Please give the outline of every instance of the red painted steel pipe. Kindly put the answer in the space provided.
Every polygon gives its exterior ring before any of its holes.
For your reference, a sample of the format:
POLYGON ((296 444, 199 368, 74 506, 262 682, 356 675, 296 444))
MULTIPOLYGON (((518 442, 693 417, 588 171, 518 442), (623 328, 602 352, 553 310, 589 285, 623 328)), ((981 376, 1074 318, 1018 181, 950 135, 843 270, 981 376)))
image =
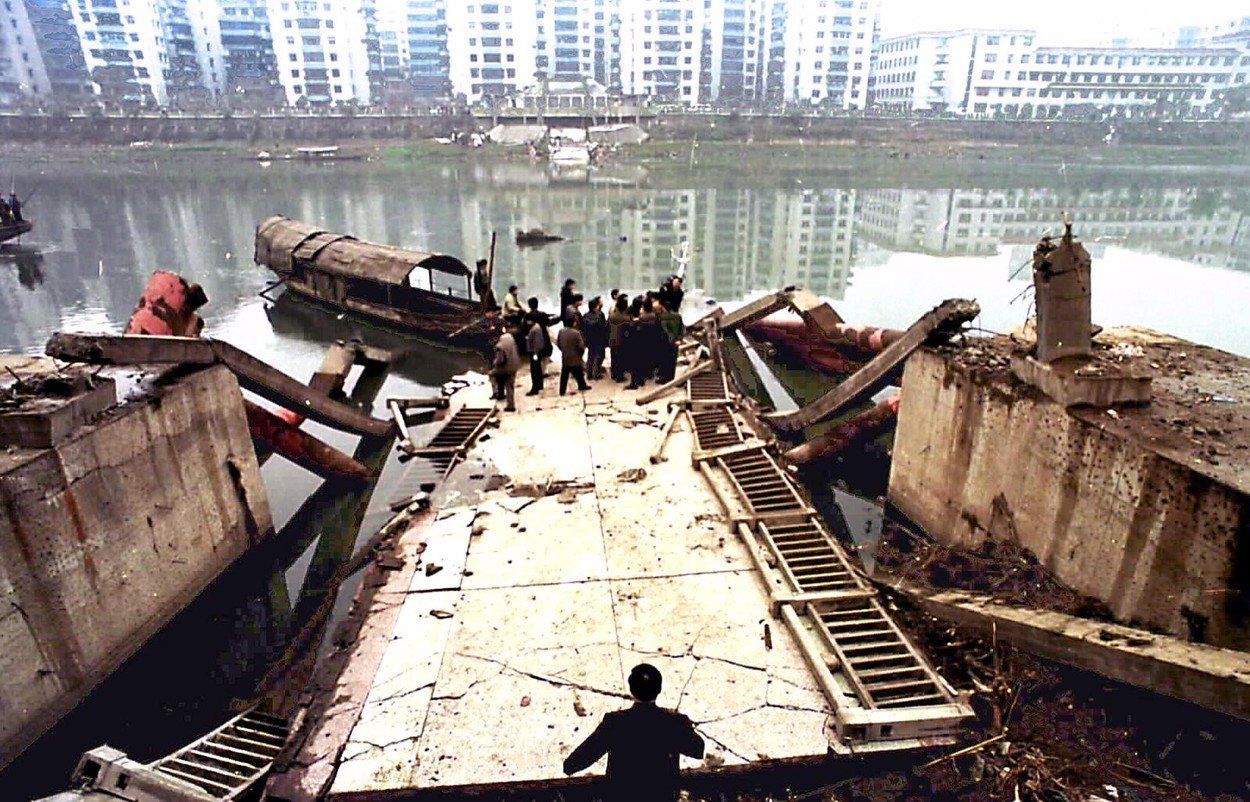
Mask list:
POLYGON ((869 410, 845 422, 825 433, 784 453, 783 458, 791 464, 801 465, 834 455, 878 432, 896 420, 901 394, 895 394, 869 410))
POLYGON ((252 438, 262 447, 279 454, 298 465, 322 477, 361 480, 369 478, 373 475, 366 466, 308 433, 289 423, 277 414, 244 398, 244 406, 252 438))
MULTIPOLYGON (((356 460, 298 428, 305 418, 301 413, 284 409, 276 413, 243 398, 245 411, 253 441, 258 445, 258 453, 274 452, 320 476, 360 480, 372 476, 371 472, 356 460)), ((203 321, 196 311, 208 302, 202 288, 169 271, 155 271, 151 277, 125 329, 125 333, 132 334, 198 337, 203 329, 203 321)))
POLYGON ((195 311, 207 304, 207 298, 200 285, 189 283, 179 275, 168 271, 154 271, 129 321, 124 333, 154 335, 199 337, 205 323, 195 311))

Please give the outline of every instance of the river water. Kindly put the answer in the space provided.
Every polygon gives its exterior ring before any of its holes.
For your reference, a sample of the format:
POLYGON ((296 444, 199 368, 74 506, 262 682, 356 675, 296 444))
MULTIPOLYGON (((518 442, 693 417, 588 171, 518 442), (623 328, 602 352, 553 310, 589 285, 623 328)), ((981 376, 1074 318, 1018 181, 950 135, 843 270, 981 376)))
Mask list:
MULTIPOLYGON (((381 397, 426 393, 459 371, 480 366, 478 358, 399 338, 287 301, 274 307, 258 295, 271 277, 251 260, 253 227, 264 216, 280 213, 374 240, 455 255, 468 262, 486 254, 491 231, 498 231, 497 288, 515 282, 549 308, 563 278, 574 277, 589 295, 654 286, 673 270, 673 253, 689 243, 687 316, 713 300, 727 303, 788 285, 804 286, 833 300, 844 319, 902 327, 945 297, 976 297, 984 308, 978 326, 1010 331, 1030 314, 1028 255, 1040 234, 1058 232, 1061 211, 1069 210, 1094 258, 1095 322, 1147 326, 1248 355, 1250 335, 1242 314, 1250 298, 1250 194, 1240 177, 1210 170, 1126 166, 1111 170, 981 168, 974 179, 963 179, 935 160, 879 175, 830 170, 819 148, 781 172, 744 161, 734 168, 691 169, 684 159, 615 165, 595 172, 551 173, 545 166, 467 153, 327 164, 255 163, 218 154, 126 154, 67 165, 41 159, 0 163, 0 172, 35 194, 25 209, 37 227, 34 235, 0 252, 0 350, 36 353, 56 330, 120 331, 152 270, 169 268, 205 286, 207 334, 227 340, 306 380, 333 339, 360 335, 401 354, 381 397), (517 249, 510 233, 536 225, 567 239, 540 249, 517 249)), ((389 462, 362 522, 357 514, 311 516, 305 502, 319 481, 276 458, 262 469, 280 535, 276 548, 230 572, 51 733, 0 776, 0 799, 20 799, 61 789, 80 752, 105 741, 144 761, 171 750, 216 724, 233 698, 245 698, 324 591, 324 581, 357 541, 379 526, 403 469, 389 462)), ((352 440, 318 428, 318 433, 349 450, 352 440)), ((340 614, 350 598, 350 587, 339 595, 340 614)))

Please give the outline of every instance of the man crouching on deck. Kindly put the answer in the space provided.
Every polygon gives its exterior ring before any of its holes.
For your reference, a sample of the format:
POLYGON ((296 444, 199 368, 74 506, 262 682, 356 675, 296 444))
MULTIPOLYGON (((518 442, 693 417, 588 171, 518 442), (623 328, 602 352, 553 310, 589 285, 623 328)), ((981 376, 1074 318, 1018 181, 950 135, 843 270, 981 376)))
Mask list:
POLYGON ((606 753, 608 757, 606 774, 608 799, 617 802, 669 802, 677 797, 679 780, 678 757, 683 754, 696 759, 703 758, 704 744, 688 717, 675 711, 658 707, 655 702, 662 687, 662 675, 654 666, 643 663, 633 668, 629 677, 630 690, 636 701, 630 708, 605 714, 601 723, 566 759, 563 767, 566 774, 572 774, 589 767, 606 753))

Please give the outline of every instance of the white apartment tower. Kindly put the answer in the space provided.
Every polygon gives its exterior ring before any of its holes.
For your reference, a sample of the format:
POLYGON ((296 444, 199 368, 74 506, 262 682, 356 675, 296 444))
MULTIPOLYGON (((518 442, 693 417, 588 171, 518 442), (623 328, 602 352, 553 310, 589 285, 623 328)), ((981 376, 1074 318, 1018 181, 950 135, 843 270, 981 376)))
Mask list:
POLYGON ((539 75, 554 81, 571 81, 591 79, 605 86, 619 85, 619 51, 617 37, 619 22, 619 0, 538 0, 536 11, 536 69, 539 75))
POLYGON ((279 82, 290 105, 352 103, 366 105, 371 102, 370 80, 371 50, 376 64, 376 35, 373 0, 268 0, 268 15, 279 82))
POLYGON ((171 95, 180 100, 195 96, 207 101, 217 99, 224 85, 225 68, 216 0, 135 0, 122 4, 112 0, 76 0, 73 19, 86 66, 97 94, 106 100, 164 106, 170 103, 171 95))
POLYGON ((445 10, 449 76, 453 92, 464 96, 471 102, 498 99, 515 94, 535 83, 537 79, 537 0, 506 0, 502 2, 480 2, 465 0, 461 2, 449 2, 445 10))
POLYGON ((225 56, 222 44, 220 25, 220 7, 215 0, 159 0, 158 4, 164 41, 166 82, 171 101, 177 104, 212 104, 220 97, 225 85, 225 56))
POLYGON ((768 21, 768 61, 765 75, 767 96, 771 101, 831 106, 847 109, 862 109, 867 105, 872 56, 879 8, 877 0, 772 0, 768 21))
POLYGON ((24 98, 72 97, 85 95, 88 87, 84 59, 76 41, 76 33, 69 4, 58 0, 6 0, 0 19, 0 104, 10 103, 24 98))
POLYGON ((900 111, 947 112, 962 114, 974 113, 980 98, 987 98, 1001 88, 1014 89, 1017 74, 1029 70, 1034 54, 1034 32, 1027 30, 960 30, 918 33, 884 39, 877 44, 873 82, 873 104, 900 111))
POLYGON ((113 0, 79 0, 74 18, 87 69, 91 76, 97 94, 106 101, 165 106, 168 102, 166 71, 169 62, 160 12, 156 0, 151 0, 120 6, 113 0))
POLYGON ((620 0, 620 70, 622 91, 627 95, 647 96, 662 100, 692 104, 702 102, 700 76, 707 3, 684 0, 620 0))
POLYGON ((410 96, 409 70, 411 61, 408 17, 409 11, 407 2, 394 1, 378 3, 376 18, 377 40, 377 62, 372 70, 373 84, 370 92, 376 99, 386 100, 393 91, 403 89, 405 95, 410 96))
POLYGON ((727 103, 750 103, 762 100, 767 51, 769 0, 711 0, 705 4, 705 21, 701 47, 700 96, 708 101, 727 103))

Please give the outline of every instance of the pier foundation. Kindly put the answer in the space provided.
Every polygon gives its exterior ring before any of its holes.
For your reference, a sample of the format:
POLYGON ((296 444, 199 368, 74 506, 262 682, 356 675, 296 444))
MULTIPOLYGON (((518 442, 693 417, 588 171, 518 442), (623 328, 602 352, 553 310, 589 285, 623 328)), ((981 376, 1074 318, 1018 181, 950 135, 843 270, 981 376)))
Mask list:
MULTIPOLYGON (((6 764, 76 704, 213 580, 223 569, 272 530, 270 512, 244 416, 238 383, 226 367, 214 366, 168 381, 143 397, 96 412, 48 447, 27 447, 8 441, 0 452, 0 728, 0 767, 6 764)), ((23 378, 52 372, 51 360, 5 358, 23 378)))
POLYGON ((975 547, 985 539, 1013 540, 1031 551, 1066 585, 1106 603, 1120 620, 1202 642, 1238 649, 1250 648, 1250 402, 1250 360, 1138 329, 1102 334, 1097 348, 1154 370, 1153 397, 1148 405, 1066 408, 1011 374, 1012 342, 1006 337, 987 338, 962 349, 928 348, 913 354, 906 366, 889 490, 891 504, 941 542, 950 546, 975 547))

